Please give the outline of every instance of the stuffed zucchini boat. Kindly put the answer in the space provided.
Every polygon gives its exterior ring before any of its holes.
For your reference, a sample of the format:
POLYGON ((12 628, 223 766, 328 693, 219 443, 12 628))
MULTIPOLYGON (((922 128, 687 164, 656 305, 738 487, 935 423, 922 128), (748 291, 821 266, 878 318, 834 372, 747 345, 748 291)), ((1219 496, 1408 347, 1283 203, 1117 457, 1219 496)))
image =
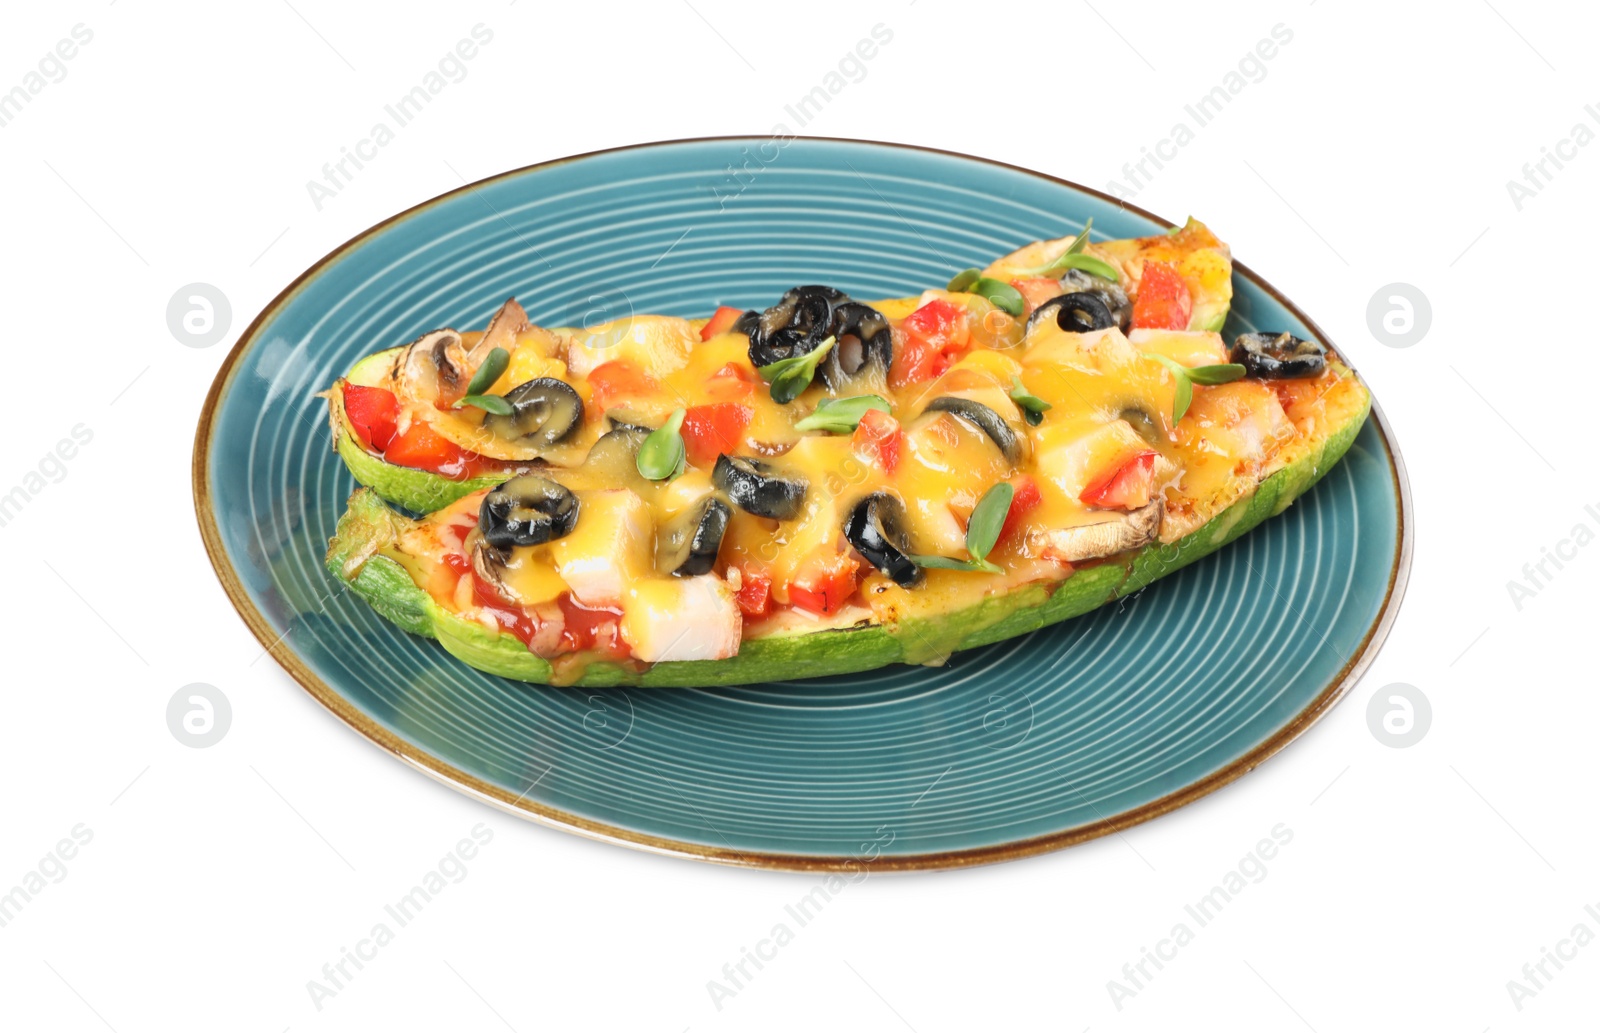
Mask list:
POLYGON ((856 672, 893 663, 940 664, 954 651, 1002 640, 1093 609, 1211 552, 1287 506, 1342 457, 1370 409, 1367 389, 1326 345, 1285 334, 1246 334, 1227 344, 1218 333, 1232 293, 1229 252, 1200 222, 1165 235, 1095 244, 1080 236, 1036 243, 915 298, 862 303, 828 286, 795 287, 764 312, 721 309, 707 322, 646 315, 588 330, 536 328, 511 300, 480 334, 441 330, 362 362, 328 394, 336 447, 360 482, 330 544, 326 566, 386 618, 484 671, 540 684, 717 685, 856 672), (423 516, 402 516, 384 498, 423 516))

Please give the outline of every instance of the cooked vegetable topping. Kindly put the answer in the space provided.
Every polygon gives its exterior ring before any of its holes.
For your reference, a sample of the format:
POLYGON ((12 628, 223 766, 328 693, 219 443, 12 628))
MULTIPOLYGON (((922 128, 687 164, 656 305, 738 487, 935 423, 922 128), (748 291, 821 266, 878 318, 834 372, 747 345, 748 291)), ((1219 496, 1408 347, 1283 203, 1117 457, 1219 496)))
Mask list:
POLYGON ((640 475, 651 481, 668 480, 679 475, 684 468, 686 457, 686 446, 680 430, 686 415, 686 410, 680 408, 674 410, 665 423, 647 436, 639 447, 635 464, 640 475))
POLYGON ((934 399, 927 404, 923 412, 947 412, 972 425, 989 437, 1009 462, 1015 462, 1021 458, 1022 446, 1017 434, 1005 420, 993 409, 983 403, 961 397, 943 396, 934 399))
POLYGON ((894 496, 881 491, 867 496, 854 506, 844 526, 844 533, 847 540, 867 561, 903 588, 913 587, 923 580, 923 572, 908 554, 910 546, 905 526, 905 506, 894 496))
POLYGON ((519 546, 537 545, 563 537, 573 530, 579 518, 579 501, 569 489, 542 476, 527 474, 512 478, 489 492, 481 503, 478 524, 485 540, 492 546, 504 550, 519 546))
POLYGON ((1052 318, 1061 329, 1068 332, 1085 333, 1108 328, 1117 325, 1117 319, 1101 292, 1079 291, 1061 295, 1046 302, 1030 315, 1025 331, 1031 334, 1037 325, 1052 318))
POLYGON ((836 340, 830 335, 808 353, 789 358, 781 359, 758 368, 758 372, 769 381, 772 400, 780 405, 790 403, 809 386, 822 359, 834 347, 836 340))
POLYGON ((889 322, 881 313, 869 306, 851 301, 835 306, 830 329, 837 340, 836 346, 826 353, 819 372, 824 383, 831 392, 839 392, 867 387, 882 388, 893 360, 893 337, 889 322))
POLYGON ((731 514, 729 506, 713 496, 707 495, 664 524, 658 534, 657 555, 657 568, 678 577, 696 576, 710 573, 714 567, 731 514))
POLYGON ((947 285, 947 289, 954 292, 963 292, 976 294, 987 299, 996 307, 1013 316, 1021 316, 1025 308, 1024 298, 1017 288, 1006 282, 981 275, 979 270, 969 268, 956 275, 947 285))
POLYGON ((570 437, 583 421, 584 409, 582 399, 570 385, 552 377, 539 377, 512 388, 503 398, 509 407, 504 411, 491 412, 484 420, 484 428, 498 438, 523 444, 538 449, 548 448, 570 437))
POLYGON ((813 285, 792 288, 774 305, 760 315, 751 333, 748 353, 751 364, 758 368, 768 367, 784 359, 800 357, 816 350, 824 338, 835 335, 833 324, 835 307, 850 300, 848 296, 832 287, 813 285))
POLYGON ((808 489, 807 481, 798 475, 782 471, 759 459, 724 454, 717 459, 712 474, 713 482, 735 505, 754 515, 780 520, 788 520, 798 515, 808 489))
POLYGON ((1299 338, 1286 332, 1281 334, 1247 333, 1237 338, 1230 352, 1232 362, 1242 365, 1249 375, 1269 379, 1289 379, 1319 376, 1326 367, 1326 348, 1318 342, 1299 338))
POLYGON ((830 398, 822 400, 812 414, 794 423, 795 429, 801 431, 818 430, 841 434, 853 431, 869 409, 892 414, 891 404, 885 399, 877 395, 863 395, 846 398, 830 398))
POLYGON ((970 515, 966 532, 966 544, 970 559, 962 560, 939 556, 912 556, 912 560, 921 567, 993 573, 1004 573, 1004 569, 986 559, 998 540, 1011 506, 1016 489, 1010 482, 999 482, 986 491, 970 515))
POLYGON ((1012 387, 1007 394, 1023 413, 1026 422, 1033 427, 1042 424, 1045 412, 1052 408, 1052 404, 1028 392, 1019 376, 1013 376, 1012 387))

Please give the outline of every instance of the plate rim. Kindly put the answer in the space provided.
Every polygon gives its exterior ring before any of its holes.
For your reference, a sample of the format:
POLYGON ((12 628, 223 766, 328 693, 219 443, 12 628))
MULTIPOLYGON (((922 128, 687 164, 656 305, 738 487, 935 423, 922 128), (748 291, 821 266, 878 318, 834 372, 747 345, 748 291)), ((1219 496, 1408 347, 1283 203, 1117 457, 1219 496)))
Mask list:
MULTIPOLYGON (((667 139, 610 147, 554 158, 494 174, 433 196, 367 227, 312 263, 267 303, 239 336, 212 380, 197 423, 191 463, 191 480, 196 519, 210 563, 232 606, 267 653, 318 703, 363 738, 413 768, 475 800, 534 823, 645 852, 737 867, 802 872, 911 871, 954 869, 1021 859, 1070 847, 1142 824, 1219 790, 1262 764, 1301 736, 1349 693, 1375 660, 1397 616, 1408 583, 1414 545, 1413 507, 1406 467, 1391 426, 1374 396, 1370 417, 1379 436, 1398 500, 1398 533, 1383 604, 1356 652, 1311 702, 1250 751, 1202 778, 1138 807, 1073 828, 989 846, 862 859, 848 856, 745 850, 679 840, 599 822, 511 794, 388 732, 310 669, 283 635, 275 633, 248 593, 222 541, 208 475, 214 417, 244 355, 262 328, 312 280, 365 240, 448 199, 506 179, 601 155, 686 144, 759 142, 771 138, 754 134, 667 139)), ((1176 224, 1125 200, 1073 181, 995 159, 923 145, 839 137, 798 135, 789 139, 860 145, 951 157, 1023 173, 1106 201, 1169 229, 1176 224)), ((1323 329, 1280 291, 1245 264, 1235 261, 1232 267, 1302 321, 1321 341, 1332 343, 1323 329)))

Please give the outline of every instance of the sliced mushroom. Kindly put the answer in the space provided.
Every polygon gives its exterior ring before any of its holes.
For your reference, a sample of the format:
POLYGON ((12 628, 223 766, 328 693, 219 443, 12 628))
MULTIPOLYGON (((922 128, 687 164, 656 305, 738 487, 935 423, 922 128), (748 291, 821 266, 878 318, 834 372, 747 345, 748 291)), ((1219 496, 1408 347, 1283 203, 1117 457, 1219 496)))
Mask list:
POLYGON ((760 459, 723 454, 718 457, 712 472, 713 484, 740 508, 755 515, 781 520, 791 519, 799 514, 808 489, 808 482, 797 474, 780 469, 760 459))
POLYGON ((1016 432, 995 410, 979 402, 955 396, 942 396, 931 400, 923 412, 947 412, 977 428, 992 440, 1009 462, 1016 463, 1022 457, 1022 444, 1016 432))
POLYGON ((1230 351, 1230 361, 1246 366, 1247 375, 1267 379, 1285 379, 1314 377, 1320 375, 1326 367, 1326 348, 1319 342, 1299 338, 1286 332, 1281 334, 1261 333, 1250 333, 1239 335, 1230 351))
POLYGON ((509 298, 491 319, 483 336, 467 355, 467 365, 470 371, 475 372, 492 350, 498 346, 509 353, 515 350, 518 336, 531 326, 526 312, 514 298, 509 298))
POLYGON ((686 577, 709 573, 713 568, 732 513, 727 504, 711 495, 707 495, 668 521, 660 530, 657 543, 657 568, 675 576, 686 577))
POLYGON ((1144 546, 1156 540, 1164 513, 1164 499, 1159 497, 1143 507, 1100 522, 1068 528, 1053 529, 1045 532, 1042 554, 1049 559, 1071 562, 1080 562, 1104 557, 1144 546))
POLYGON ((875 567, 903 587, 912 587, 924 580, 924 572, 910 557, 909 538, 905 528, 905 509, 898 497, 878 491, 861 500, 852 510, 843 527, 845 537, 856 550, 875 567))
POLYGON ((889 322, 881 313, 869 306, 851 301, 834 307, 830 331, 836 338, 836 342, 821 364, 818 372, 829 391, 836 394, 853 393, 883 388, 893 357, 893 337, 889 322))
POLYGON ((467 354, 462 339, 456 331, 447 328, 427 332, 410 344, 397 356, 388 376, 390 389, 402 397, 433 403, 442 408, 447 407, 460 397, 471 377, 467 354))
POLYGON ((488 493, 480 505, 479 530, 490 545, 503 550, 519 546, 537 545, 567 535, 575 527, 579 513, 579 500, 569 489, 554 481, 536 474, 525 474, 510 479, 488 493))
POLYGON ((516 386, 506 393, 505 400, 513 406, 511 415, 490 414, 485 417, 483 425, 494 436, 535 449, 547 448, 567 439, 583 421, 584 408, 581 398, 571 386, 555 378, 541 377, 516 386))
POLYGON ((1061 329, 1068 332, 1084 333, 1107 328, 1117 325, 1117 320, 1106 300, 1098 292, 1079 291, 1061 295, 1044 302, 1030 315, 1025 328, 1025 333, 1031 333, 1040 325, 1052 318, 1061 329))

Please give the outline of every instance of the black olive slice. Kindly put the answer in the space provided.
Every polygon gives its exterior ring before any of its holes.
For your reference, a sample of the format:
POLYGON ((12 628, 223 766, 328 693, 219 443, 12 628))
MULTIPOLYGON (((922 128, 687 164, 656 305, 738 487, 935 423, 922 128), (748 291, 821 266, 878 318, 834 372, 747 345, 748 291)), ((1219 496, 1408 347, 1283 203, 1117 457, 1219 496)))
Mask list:
POLYGON ((852 510, 843 527, 846 539, 871 564, 902 587, 912 587, 923 580, 924 572, 910 557, 909 539, 905 529, 905 511, 900 499, 879 491, 864 498, 852 510))
POLYGON ((796 474, 782 471, 759 459, 723 454, 718 457, 712 472, 713 483, 738 507, 755 515, 782 520, 791 519, 799 513, 808 488, 806 480, 796 474))
POLYGON ((1245 365, 1247 375, 1267 379, 1285 379, 1315 377, 1321 374, 1326 366, 1326 348, 1319 342, 1299 338, 1287 332, 1278 334, 1262 333, 1250 333, 1239 335, 1230 351, 1230 362, 1245 365))
POLYGON ((662 527, 658 540, 658 568, 677 576, 697 576, 710 572, 714 565, 732 513, 727 504, 716 498, 708 495, 673 518, 662 527))
POLYGON ((1140 405, 1131 405, 1118 412, 1118 418, 1126 421, 1144 440, 1153 445, 1160 444, 1165 437, 1160 420, 1140 405))
POLYGON ((479 527, 486 542, 499 549, 508 550, 513 547, 535 545, 563 537, 571 532, 578 519, 579 501, 571 491, 562 485, 535 474, 525 474, 510 479, 488 493, 480 506, 479 527))
POLYGON ((821 364, 818 372, 828 390, 836 394, 869 386, 876 387, 881 385, 893 360, 892 333, 888 319, 872 307, 851 300, 834 307, 830 331, 837 340, 821 364))
POLYGON ((557 379, 545 377, 525 382, 511 389, 504 396, 514 409, 511 415, 487 415, 483 426, 491 433, 504 440, 522 443, 535 448, 546 448, 559 443, 574 432, 583 419, 584 409, 581 398, 571 386, 557 379))
POLYGON ((731 332, 744 333, 747 337, 754 333, 760 322, 761 313, 755 310, 746 310, 741 316, 737 318, 730 328, 731 332))
POLYGON ((1126 333, 1131 327, 1132 304, 1127 294, 1119 284, 1080 269, 1069 269, 1059 280, 1064 293, 1085 292, 1095 294, 1105 303, 1117 325, 1126 333))
POLYGON ((818 285, 792 288, 774 305, 760 315, 750 336, 749 359, 754 366, 764 366, 783 359, 805 354, 814 349, 831 333, 835 306, 850 300, 848 296, 834 288, 818 285))
POLYGON ((607 410, 605 416, 609 430, 636 430, 648 434, 659 426, 661 421, 624 406, 618 406, 607 410))
POLYGON ((637 457, 639 449, 650 432, 645 429, 628 426, 621 426, 600 436, 590 449, 583 463, 583 469, 598 473, 603 483, 619 486, 637 482, 642 480, 637 468, 637 457))
POLYGON ((1022 450, 1020 441, 1014 430, 996 411, 984 404, 968 399, 951 396, 942 396, 932 400, 922 412, 947 412, 965 421, 980 430, 994 442, 1008 461, 1015 463, 1021 458, 1022 450))
POLYGON ((1079 291, 1058 296, 1043 303, 1031 314, 1025 327, 1025 333, 1030 332, 1041 322, 1053 316, 1058 326, 1064 331, 1084 333, 1116 326, 1118 322, 1107 303, 1097 292, 1079 291))

